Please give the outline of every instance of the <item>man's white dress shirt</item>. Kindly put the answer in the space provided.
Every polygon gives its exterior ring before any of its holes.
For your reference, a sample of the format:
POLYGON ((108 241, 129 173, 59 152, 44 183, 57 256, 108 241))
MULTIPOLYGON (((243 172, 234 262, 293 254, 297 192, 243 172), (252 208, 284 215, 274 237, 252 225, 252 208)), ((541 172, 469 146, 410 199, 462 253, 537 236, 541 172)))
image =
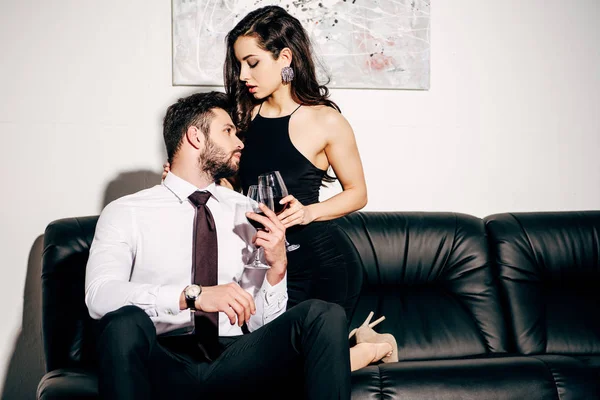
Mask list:
MULTIPOLYGON (((188 201, 188 196, 197 190, 209 191, 211 196, 207 203, 216 224, 218 247, 218 285, 236 282, 255 298, 256 314, 251 317, 247 327, 252 332, 285 312, 288 297, 286 277, 277 285, 271 286, 266 279, 266 270, 243 268, 252 262, 254 248, 251 241, 255 231, 246 218, 246 197, 234 191, 214 184, 201 190, 170 172, 162 184, 119 199, 106 206, 99 218, 86 270, 85 291, 85 300, 92 318, 99 319, 108 313, 127 305, 137 305, 149 315, 157 330, 157 334, 174 334, 191 332, 193 328, 193 314, 188 310, 179 311, 179 300, 183 289, 191 283, 195 207, 188 201)), ((219 313, 219 336, 233 336, 243 334, 238 324, 231 325, 226 313, 219 313)))

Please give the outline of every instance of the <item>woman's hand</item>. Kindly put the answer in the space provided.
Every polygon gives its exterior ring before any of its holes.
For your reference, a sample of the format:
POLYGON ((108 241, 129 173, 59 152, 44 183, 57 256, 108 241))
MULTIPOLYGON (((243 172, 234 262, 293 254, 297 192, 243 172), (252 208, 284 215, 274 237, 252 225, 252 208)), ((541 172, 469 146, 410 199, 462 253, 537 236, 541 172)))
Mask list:
POLYGON ((165 162, 163 165, 163 169, 162 178, 160 179, 164 180, 166 178, 167 174, 170 170, 170 164, 169 162, 165 162))
POLYGON ((277 216, 286 229, 295 225, 306 225, 314 221, 315 218, 310 211, 309 207, 306 207, 292 195, 288 195, 281 200, 279 204, 286 204, 286 207, 284 211, 277 216))

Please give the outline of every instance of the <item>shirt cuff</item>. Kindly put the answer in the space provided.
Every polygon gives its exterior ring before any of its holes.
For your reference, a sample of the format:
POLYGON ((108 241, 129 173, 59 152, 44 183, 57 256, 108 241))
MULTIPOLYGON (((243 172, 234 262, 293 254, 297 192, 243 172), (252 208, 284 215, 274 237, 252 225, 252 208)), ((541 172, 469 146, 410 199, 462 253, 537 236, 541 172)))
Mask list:
POLYGON ((280 282, 273 286, 269 283, 267 279, 266 274, 262 285, 260 291, 264 296, 267 305, 269 305, 273 302, 279 301, 282 295, 287 295, 287 271, 283 278, 280 282))
POLYGON ((180 285, 164 285, 159 287, 156 300, 156 308, 159 315, 163 314, 172 315, 176 315, 181 312, 180 307, 180 297, 183 290, 180 285))

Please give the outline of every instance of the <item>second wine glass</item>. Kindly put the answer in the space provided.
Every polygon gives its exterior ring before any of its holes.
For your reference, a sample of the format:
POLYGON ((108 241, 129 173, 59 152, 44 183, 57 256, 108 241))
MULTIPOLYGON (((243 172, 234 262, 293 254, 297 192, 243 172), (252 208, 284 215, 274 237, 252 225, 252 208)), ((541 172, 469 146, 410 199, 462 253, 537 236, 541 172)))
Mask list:
MULTIPOLYGON (((259 175, 258 180, 258 187, 267 187, 272 188, 274 208, 274 213, 279 214, 287 208, 287 204, 280 204, 280 200, 289 195, 289 193, 284 181, 279 171, 272 171, 259 175)), ((285 239, 286 250, 289 252, 293 251, 299 248, 300 244, 291 244, 285 239)))

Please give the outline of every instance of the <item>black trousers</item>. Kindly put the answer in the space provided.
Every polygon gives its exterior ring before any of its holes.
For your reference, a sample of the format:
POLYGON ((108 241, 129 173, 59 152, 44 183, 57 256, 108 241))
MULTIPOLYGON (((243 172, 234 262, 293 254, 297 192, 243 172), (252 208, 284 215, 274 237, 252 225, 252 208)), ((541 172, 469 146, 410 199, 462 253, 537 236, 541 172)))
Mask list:
POLYGON ((343 308, 338 305, 318 300, 308 300, 290 309, 273 321, 252 333, 234 338, 219 338, 225 350, 213 363, 206 361, 195 345, 193 336, 157 337, 155 327, 146 313, 136 306, 126 306, 106 315, 100 320, 98 333, 99 381, 100 396, 104 399, 255 399, 350 399, 350 367, 346 317, 343 308))

